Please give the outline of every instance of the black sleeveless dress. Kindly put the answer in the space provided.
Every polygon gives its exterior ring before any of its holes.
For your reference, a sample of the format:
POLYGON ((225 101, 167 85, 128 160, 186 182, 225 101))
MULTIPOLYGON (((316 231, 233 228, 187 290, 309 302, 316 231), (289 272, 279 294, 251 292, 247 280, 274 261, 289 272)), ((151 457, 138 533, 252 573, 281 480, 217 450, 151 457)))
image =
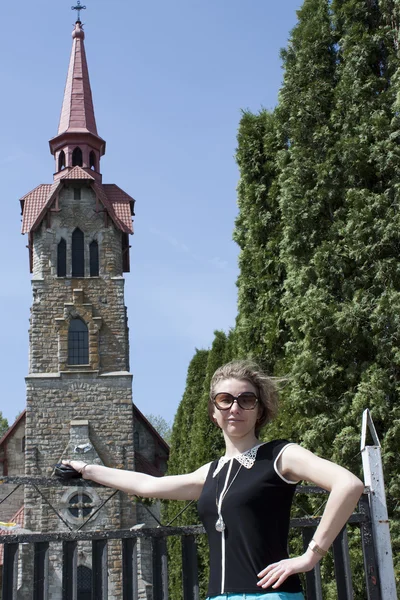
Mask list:
POLYGON ((302 591, 298 575, 291 576, 280 585, 279 590, 265 589, 257 586, 259 572, 270 564, 288 558, 287 547, 291 506, 296 484, 285 479, 276 469, 276 463, 284 448, 291 443, 286 440, 275 440, 261 445, 244 453, 238 459, 234 458, 228 483, 233 482, 223 499, 221 512, 226 528, 223 532, 216 531, 215 524, 218 518, 217 502, 225 483, 230 461, 222 465, 218 460, 211 464, 202 492, 198 501, 198 511, 207 533, 210 549, 210 577, 208 591, 208 596, 215 596, 225 593, 255 593, 298 592, 302 591))

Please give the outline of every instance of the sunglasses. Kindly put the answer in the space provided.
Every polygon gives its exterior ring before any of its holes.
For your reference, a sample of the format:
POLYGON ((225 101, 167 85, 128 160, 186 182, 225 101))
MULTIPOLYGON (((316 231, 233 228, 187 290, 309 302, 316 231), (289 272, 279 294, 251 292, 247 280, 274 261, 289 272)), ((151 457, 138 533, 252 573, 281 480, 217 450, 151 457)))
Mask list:
POLYGON ((253 410, 256 406, 258 402, 258 398, 256 396, 253 392, 244 392, 236 396, 231 395, 233 394, 227 393, 222 392, 215 395, 213 399, 213 402, 217 409, 222 411, 230 409, 236 400, 239 406, 244 410, 253 410))

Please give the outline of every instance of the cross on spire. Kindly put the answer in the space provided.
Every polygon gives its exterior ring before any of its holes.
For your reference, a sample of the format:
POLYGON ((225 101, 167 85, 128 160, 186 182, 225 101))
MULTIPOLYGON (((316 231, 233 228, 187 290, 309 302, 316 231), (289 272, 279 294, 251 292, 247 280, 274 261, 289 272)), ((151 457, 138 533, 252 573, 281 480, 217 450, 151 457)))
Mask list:
POLYGON ((72 10, 76 10, 78 13, 77 17, 77 21, 81 22, 80 21, 80 11, 86 9, 86 6, 81 6, 81 4, 80 0, 77 0, 77 5, 71 7, 72 10))

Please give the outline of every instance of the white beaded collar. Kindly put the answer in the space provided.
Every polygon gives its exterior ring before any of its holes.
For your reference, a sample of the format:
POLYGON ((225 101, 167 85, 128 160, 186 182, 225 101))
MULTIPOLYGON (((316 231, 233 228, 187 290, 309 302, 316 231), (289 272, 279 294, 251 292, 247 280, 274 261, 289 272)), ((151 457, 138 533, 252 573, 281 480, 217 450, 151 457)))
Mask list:
POLYGON ((248 469, 252 468, 255 462, 258 450, 261 446, 265 444, 264 442, 238 455, 231 458, 224 456, 220 458, 216 467, 213 473, 213 478, 220 472, 224 465, 234 458, 243 466, 248 469))

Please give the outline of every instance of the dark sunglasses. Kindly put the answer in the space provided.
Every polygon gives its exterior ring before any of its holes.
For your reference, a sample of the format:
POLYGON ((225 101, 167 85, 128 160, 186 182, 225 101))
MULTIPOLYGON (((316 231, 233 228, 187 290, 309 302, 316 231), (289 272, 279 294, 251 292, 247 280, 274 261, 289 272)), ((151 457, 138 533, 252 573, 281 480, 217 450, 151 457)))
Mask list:
POLYGON ((236 400, 240 408, 244 410, 251 410, 255 408, 259 399, 256 396, 253 392, 244 392, 235 397, 231 394, 222 392, 215 395, 213 399, 214 404, 218 410, 227 410, 231 408, 235 400, 236 400))

